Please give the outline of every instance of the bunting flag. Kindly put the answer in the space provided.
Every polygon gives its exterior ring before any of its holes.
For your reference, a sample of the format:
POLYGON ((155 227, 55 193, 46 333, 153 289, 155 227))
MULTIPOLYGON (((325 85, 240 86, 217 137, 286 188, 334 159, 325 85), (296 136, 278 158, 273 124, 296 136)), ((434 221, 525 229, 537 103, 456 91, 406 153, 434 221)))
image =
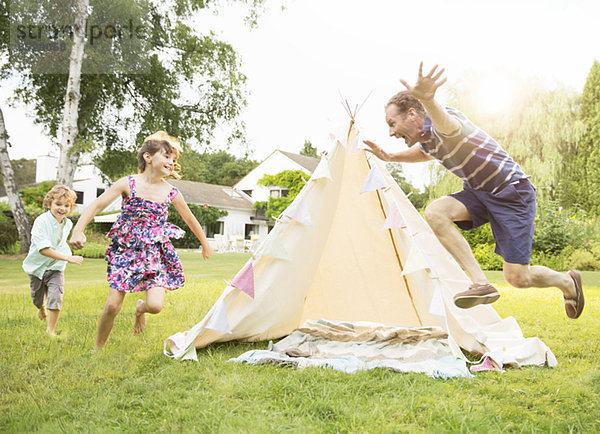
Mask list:
POLYGON ((231 334, 225 304, 223 298, 217 301, 214 307, 213 313, 205 326, 205 328, 223 332, 226 333, 231 334))
POLYGON ((326 178, 330 180, 332 180, 332 179, 329 168, 328 160, 325 158, 321 158, 321 161, 320 161, 312 175, 312 179, 315 180, 326 178))
POLYGON ((284 215, 285 215, 299 223, 308 226, 312 226, 312 222, 309 211, 304 199, 304 196, 302 197, 297 196, 290 206, 284 211, 284 215))
POLYGON ((347 144, 348 130, 346 126, 339 126, 334 132, 330 133, 330 138, 332 138, 332 141, 339 141, 344 148, 347 144))
POLYGON ((368 192, 374 191, 381 188, 388 187, 388 184, 383 176, 377 167, 377 166, 373 165, 361 189, 360 194, 368 192))
POLYGON ((247 294, 254 299, 254 271, 252 261, 250 258, 245 265, 229 283, 229 285, 234 287, 242 291, 247 294))
POLYGON ((401 275, 405 275, 421 270, 431 270, 424 256, 419 249, 415 243, 412 243, 404 265, 404 268, 401 275))
POLYGON ((274 258, 283 260, 290 261, 291 259, 288 252, 285 248, 281 239, 276 233, 272 233, 265 241, 264 245, 263 245, 258 253, 264 256, 268 256, 274 258))
POLYGON ((364 144, 362 139, 358 136, 357 136, 351 145, 351 153, 355 153, 361 150, 371 149, 367 146, 369 145, 364 144))
POLYGON ((407 226, 406 222, 403 216, 397 203, 393 201, 391 206, 387 217, 381 230, 396 228, 406 228, 407 226))
POLYGON ((435 280, 435 285, 436 285, 430 304, 429 308, 429 312, 433 315, 441 316, 442 317, 446 317, 446 311, 444 305, 442 294, 441 282, 439 280, 435 280))

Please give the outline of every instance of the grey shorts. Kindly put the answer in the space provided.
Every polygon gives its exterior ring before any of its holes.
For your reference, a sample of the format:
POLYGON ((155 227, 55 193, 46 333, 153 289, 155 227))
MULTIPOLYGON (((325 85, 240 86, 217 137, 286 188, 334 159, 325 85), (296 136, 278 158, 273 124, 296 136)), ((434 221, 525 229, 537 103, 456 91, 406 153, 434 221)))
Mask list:
POLYGON ((31 296, 33 304, 39 309, 44 305, 44 297, 46 297, 46 308, 52 310, 61 310, 63 301, 64 283, 64 272, 59 270, 46 270, 41 280, 35 276, 29 274, 30 280, 31 296))

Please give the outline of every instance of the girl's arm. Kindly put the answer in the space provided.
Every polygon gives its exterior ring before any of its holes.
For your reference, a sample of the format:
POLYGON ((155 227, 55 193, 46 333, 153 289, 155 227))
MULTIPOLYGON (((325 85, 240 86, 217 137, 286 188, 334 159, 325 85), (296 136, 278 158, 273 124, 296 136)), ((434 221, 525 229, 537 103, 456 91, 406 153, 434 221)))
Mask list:
POLYGON ((103 210, 119 196, 123 194, 129 195, 129 185, 127 177, 124 177, 116 182, 89 205, 85 210, 78 220, 77 223, 73 229, 69 243, 75 251, 84 247, 86 240, 86 238, 83 232, 93 217, 103 210))
POLYGON ((208 241, 200 224, 192 213, 184 199, 181 193, 178 193, 176 197, 172 200, 173 205, 182 218, 198 239, 202 246, 202 252, 204 259, 209 259, 214 252, 208 241))

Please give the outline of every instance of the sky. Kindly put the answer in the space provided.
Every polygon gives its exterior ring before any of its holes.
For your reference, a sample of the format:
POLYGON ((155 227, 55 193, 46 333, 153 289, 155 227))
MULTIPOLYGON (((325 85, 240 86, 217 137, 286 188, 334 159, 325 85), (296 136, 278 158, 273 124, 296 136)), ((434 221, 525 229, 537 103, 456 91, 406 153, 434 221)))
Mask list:
MULTIPOLYGON (((419 62, 423 60, 425 71, 437 64, 444 68, 449 83, 456 82, 466 73, 489 78, 481 93, 481 108, 501 116, 503 110, 508 110, 512 89, 508 76, 537 77, 548 87, 567 86, 581 92, 594 60, 600 60, 597 25, 600 8, 599 0, 420 0, 282 0, 267 0, 266 9, 254 30, 243 24, 244 11, 234 5, 224 9, 217 15, 203 13, 193 22, 201 32, 212 30, 221 38, 231 43, 241 56, 242 70, 247 77, 248 104, 241 117, 246 122, 246 143, 227 150, 241 156, 247 148, 254 159, 261 160, 277 149, 299 153, 305 140, 310 140, 319 151, 330 148, 329 133, 348 123, 348 117, 341 104, 342 97, 354 108, 365 101, 356 117, 362 135, 390 150, 405 148, 403 141, 389 137, 382 107, 390 96, 404 88, 398 79, 402 78, 410 83, 416 80, 419 62)), ((10 84, 5 83, 0 90, 0 102, 13 147, 9 151, 11 158, 31 158, 57 150, 23 106, 8 107, 6 101, 11 93, 10 84)), ((417 181, 424 172, 422 166, 405 168, 409 178, 417 181)), ((225 127, 215 135, 214 145, 225 148, 225 127)))

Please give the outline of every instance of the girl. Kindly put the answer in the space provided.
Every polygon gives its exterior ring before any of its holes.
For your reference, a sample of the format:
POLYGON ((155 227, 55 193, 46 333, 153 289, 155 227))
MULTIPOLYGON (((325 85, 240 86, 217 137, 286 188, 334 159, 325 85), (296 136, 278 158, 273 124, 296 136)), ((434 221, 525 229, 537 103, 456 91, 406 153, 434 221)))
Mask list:
POLYGON ((184 236, 184 230, 166 221, 170 201, 200 242, 204 259, 208 259, 213 253, 200 224, 191 212, 180 192, 164 180, 169 177, 179 177, 177 160, 182 150, 178 140, 161 130, 147 137, 138 152, 138 174, 120 179, 88 206, 73 229, 70 244, 75 249, 81 249, 87 241, 83 231, 92 218, 120 195, 123 197, 120 215, 107 235, 112 240, 104 256, 107 262, 107 278, 110 287, 108 298, 100 317, 95 345, 96 351, 103 347, 113 327, 114 319, 120 310, 126 293, 146 291, 145 300, 137 300, 133 333, 140 334, 145 327, 145 313, 157 314, 162 310, 166 289, 175 290, 184 284, 184 276, 181 262, 169 239, 184 236))

